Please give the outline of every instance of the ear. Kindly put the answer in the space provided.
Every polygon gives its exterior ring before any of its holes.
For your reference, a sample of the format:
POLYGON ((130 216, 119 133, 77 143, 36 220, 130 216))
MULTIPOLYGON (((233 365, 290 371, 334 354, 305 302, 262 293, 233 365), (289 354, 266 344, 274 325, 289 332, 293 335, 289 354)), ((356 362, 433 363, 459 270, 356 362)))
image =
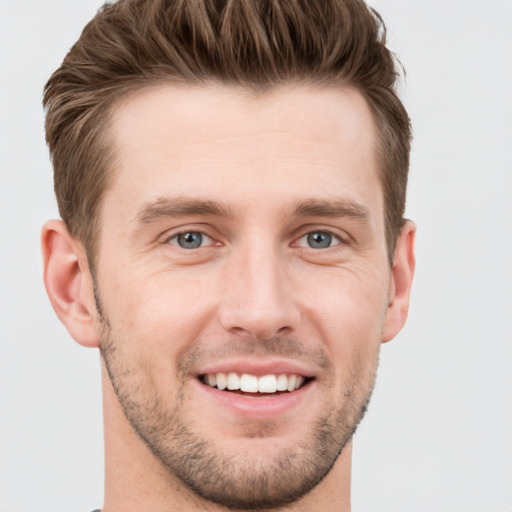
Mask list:
POLYGON ((416 226, 413 222, 408 220, 403 227, 395 248, 389 295, 389 301, 383 333, 383 342, 389 341, 397 335, 404 325, 408 314, 410 295, 415 266, 415 258, 414 249, 416 230, 416 226))
POLYGON ((63 221, 57 220, 51 220, 44 224, 42 231, 42 246, 44 269, 44 283, 51 303, 57 315, 72 337, 80 344, 87 347, 99 347, 99 339, 96 319, 97 315, 94 297, 92 277, 89 268, 85 251, 82 245, 74 239, 67 229, 63 221))

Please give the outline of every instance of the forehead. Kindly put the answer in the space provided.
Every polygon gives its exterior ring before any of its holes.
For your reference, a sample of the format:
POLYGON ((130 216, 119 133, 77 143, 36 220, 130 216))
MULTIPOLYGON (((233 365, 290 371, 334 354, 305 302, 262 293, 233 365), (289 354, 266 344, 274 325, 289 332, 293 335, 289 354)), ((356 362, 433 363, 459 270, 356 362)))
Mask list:
POLYGON ((377 140, 375 123, 369 107, 361 94, 357 90, 295 86, 285 86, 260 94, 237 88, 224 86, 184 87, 161 85, 144 89, 128 96, 118 104, 112 116, 111 126, 116 154, 113 184, 104 197, 106 205, 122 197, 125 206, 146 203, 164 196, 191 195, 200 198, 244 204, 244 199, 260 195, 262 202, 271 205, 297 200, 301 196, 330 196, 338 192, 364 203, 374 203, 374 207, 380 210, 382 206, 380 186, 377 174, 376 148, 377 140))

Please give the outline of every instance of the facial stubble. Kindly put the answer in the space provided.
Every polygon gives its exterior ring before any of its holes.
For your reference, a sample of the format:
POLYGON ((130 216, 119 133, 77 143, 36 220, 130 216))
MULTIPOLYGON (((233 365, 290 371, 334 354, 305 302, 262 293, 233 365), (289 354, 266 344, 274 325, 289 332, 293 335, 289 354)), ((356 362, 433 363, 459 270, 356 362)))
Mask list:
MULTIPOLYGON (((343 399, 341 404, 325 404, 321 414, 311 422, 310 432, 294 448, 287 448, 255 458, 243 453, 230 451, 228 445, 220 448, 200 433, 186 413, 186 392, 181 379, 174 406, 170 406, 162 400, 149 361, 132 361, 123 354, 123 340, 116 337, 95 291, 102 331, 101 354, 111 382, 124 413, 133 429, 173 479, 178 479, 198 497, 230 509, 247 510, 266 510, 284 506, 299 500, 317 486, 326 476, 353 435, 367 408, 374 385, 378 355, 369 370, 368 361, 358 361, 350 382, 342 391, 343 399)), ((271 344, 258 343, 260 353, 266 346, 271 354, 288 355, 302 353, 302 347, 298 341, 274 339, 271 344)), ((246 431, 247 438, 272 438, 272 422, 257 422, 246 431)), ((322 360, 325 370, 323 382, 333 384, 334 367, 325 354, 321 353, 315 356, 322 360)), ((191 361, 198 357, 198 350, 186 356, 191 361)), ((182 368, 188 366, 186 359, 180 363, 182 368)))

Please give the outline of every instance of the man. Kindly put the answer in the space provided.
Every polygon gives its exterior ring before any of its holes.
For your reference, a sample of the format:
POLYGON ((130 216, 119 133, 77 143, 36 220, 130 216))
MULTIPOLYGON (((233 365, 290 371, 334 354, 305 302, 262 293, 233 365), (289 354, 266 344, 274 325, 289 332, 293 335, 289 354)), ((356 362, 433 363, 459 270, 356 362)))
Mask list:
POLYGON ((48 221, 42 232, 46 288, 56 313, 79 344, 100 349, 103 372, 106 472, 104 512, 129 511, 255 510, 350 511, 351 438, 366 408, 373 388, 381 343, 392 339, 405 323, 414 266, 414 224, 403 219, 410 143, 409 119, 393 88, 397 74, 391 54, 384 46, 384 28, 378 16, 359 0, 299 1, 121 0, 100 10, 46 86, 44 103, 47 110, 46 131, 55 171, 55 188, 63 221, 48 221))

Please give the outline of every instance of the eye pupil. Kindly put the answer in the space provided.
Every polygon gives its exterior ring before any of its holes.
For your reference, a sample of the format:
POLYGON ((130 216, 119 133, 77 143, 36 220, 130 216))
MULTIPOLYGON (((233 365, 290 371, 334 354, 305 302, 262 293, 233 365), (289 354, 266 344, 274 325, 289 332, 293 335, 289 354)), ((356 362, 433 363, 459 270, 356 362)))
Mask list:
POLYGON ((190 249, 197 248, 201 246, 203 239, 202 234, 197 232, 189 232, 178 235, 177 240, 179 246, 183 248, 190 249))
POLYGON ((313 248, 317 249, 326 248, 330 247, 332 240, 332 235, 328 233, 324 232, 316 232, 310 233, 307 237, 308 245, 313 248))

